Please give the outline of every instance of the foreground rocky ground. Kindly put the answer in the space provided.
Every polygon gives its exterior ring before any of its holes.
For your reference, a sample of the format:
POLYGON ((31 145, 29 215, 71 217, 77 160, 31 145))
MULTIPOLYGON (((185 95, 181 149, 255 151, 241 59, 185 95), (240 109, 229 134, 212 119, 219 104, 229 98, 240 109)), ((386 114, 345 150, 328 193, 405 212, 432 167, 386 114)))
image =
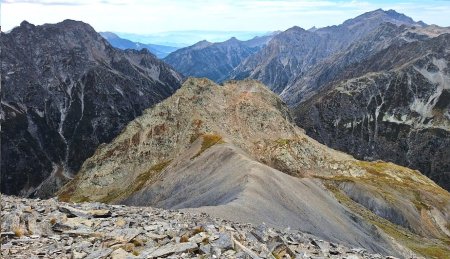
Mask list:
POLYGON ((88 203, 74 204, 59 202, 55 199, 45 200, 37 200, 5 196, 1 196, 1 254, 2 258, 153 258, 161 257, 178 258, 375 258, 393 258, 368 253, 363 249, 350 249, 337 244, 327 242, 301 232, 289 230, 280 231, 272 229, 263 225, 256 227, 249 224, 239 224, 201 214, 196 214, 145 207, 128 207, 120 205, 109 205, 98 203, 88 203))

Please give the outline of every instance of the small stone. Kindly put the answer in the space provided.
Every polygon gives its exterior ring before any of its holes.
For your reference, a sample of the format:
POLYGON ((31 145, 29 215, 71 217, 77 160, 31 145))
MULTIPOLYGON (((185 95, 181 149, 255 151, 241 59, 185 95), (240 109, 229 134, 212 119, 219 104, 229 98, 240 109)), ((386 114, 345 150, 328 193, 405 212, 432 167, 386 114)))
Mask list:
POLYGON ((114 250, 111 254, 111 259, 124 259, 136 257, 133 254, 129 253, 123 249, 121 248, 114 250))
POLYGON ((71 226, 61 223, 58 222, 56 223, 52 226, 52 230, 56 232, 62 232, 71 230, 72 228, 71 226))
POLYGON ((201 243, 206 237, 204 233, 203 232, 198 234, 197 234, 189 238, 188 241, 194 243, 201 243))
POLYGON ((180 253, 185 252, 192 249, 196 249, 198 248, 197 244, 189 242, 184 242, 186 243, 173 244, 169 244, 161 247, 155 248, 157 249, 153 248, 148 253, 144 252, 143 251, 141 256, 148 258, 152 258, 165 256, 174 253, 180 253))
POLYGON ((94 218, 102 218, 111 217, 111 215, 112 215, 110 210, 101 209, 97 210, 92 210, 86 211, 71 207, 62 205, 58 207, 59 211, 60 211, 66 214, 71 217, 75 217, 94 218))
POLYGON ((331 250, 328 252, 332 255, 338 255, 341 253, 337 250, 331 250))
POLYGON ((217 247, 223 250, 234 249, 234 243, 233 243, 231 235, 227 233, 220 233, 218 239, 212 242, 213 247, 217 247))
POLYGON ((91 253, 87 256, 86 255, 85 259, 95 259, 106 258, 111 254, 113 250, 109 248, 105 249, 102 249, 96 250, 91 253))
POLYGON ((144 230, 147 231, 154 231, 158 229, 158 226, 156 225, 151 225, 147 226, 144 226, 144 230))
POLYGON ((366 252, 366 250, 362 248, 354 248, 350 250, 352 251, 352 252, 361 254, 366 252))
POLYGON ((89 216, 85 211, 68 206, 60 205, 62 206, 58 206, 58 210, 61 212, 66 214, 71 217, 89 217, 89 216))
POLYGON ((219 258, 221 256, 222 252, 220 248, 216 247, 212 247, 212 253, 214 258, 219 258))
POLYGON ((15 233, 11 231, 6 231, 8 232, 1 232, 1 237, 6 237, 10 238, 15 236, 15 233))
POLYGON ((134 238, 141 233, 141 229, 133 228, 126 228, 122 229, 116 229, 107 235, 117 240, 123 241, 124 242, 128 242, 132 240, 134 238))
POLYGON ((110 210, 100 209, 96 210, 89 210, 88 213, 91 216, 95 218, 104 218, 111 217, 112 214, 110 210))
POLYGON ((158 240, 163 239, 167 237, 167 235, 162 235, 151 233, 145 233, 146 236, 154 240, 158 240))
POLYGON ((267 227, 264 223, 260 225, 257 228, 250 232, 261 242, 264 243, 268 240, 268 229, 267 227))
POLYGON ((236 251, 232 250, 228 250, 223 253, 222 254, 223 257, 225 258, 229 258, 236 254, 236 251))
POLYGON ((83 252, 84 251, 80 252, 75 251, 77 250, 72 250, 72 259, 82 259, 86 257, 87 255, 87 253, 83 252))
POLYGON ((87 229, 76 229, 78 230, 74 230, 64 231, 65 234, 67 234, 72 237, 77 237, 79 236, 88 237, 100 235, 101 234, 99 234, 87 229))
POLYGON ((211 250, 211 245, 209 244, 203 245, 202 243, 199 248, 202 253, 206 254, 210 254, 211 250))

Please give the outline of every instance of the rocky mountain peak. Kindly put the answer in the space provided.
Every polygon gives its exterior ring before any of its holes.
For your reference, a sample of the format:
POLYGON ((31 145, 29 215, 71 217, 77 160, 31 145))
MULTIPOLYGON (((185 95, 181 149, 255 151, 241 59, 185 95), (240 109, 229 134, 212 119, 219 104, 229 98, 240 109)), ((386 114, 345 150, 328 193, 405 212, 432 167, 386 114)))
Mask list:
POLYGON ((31 29, 35 27, 36 26, 32 24, 25 20, 20 23, 20 28, 27 29, 31 29))
POLYGON ((410 17, 391 9, 386 11, 382 9, 378 9, 373 11, 367 12, 356 17, 345 21, 342 25, 350 28, 356 25, 367 24, 371 23, 376 24, 378 23, 389 22, 400 25, 403 24, 413 25, 417 25, 421 26, 422 24, 417 23, 410 17))
POLYGON ((206 40, 201 40, 203 41, 200 41, 196 43, 193 46, 192 44, 192 48, 197 49, 201 49, 211 45, 212 43, 206 40))
POLYGON ((298 26, 294 26, 290 28, 285 31, 287 33, 301 33, 306 31, 306 30, 298 26))
POLYGON ((236 42, 234 41, 240 41, 235 37, 234 36, 232 37, 226 41, 224 42, 234 42, 232 41, 236 42))
POLYGON ((42 29, 43 32, 57 33, 61 33, 70 36, 78 37, 82 36, 86 37, 88 35, 92 37, 92 39, 98 40, 100 35, 96 32, 94 28, 90 25, 81 21, 67 19, 55 24, 46 24, 39 26, 35 27, 42 29))
POLYGON ((240 44, 243 42, 239 40, 235 37, 231 37, 231 38, 227 40, 224 42, 222 43, 229 44, 240 44))
POLYGON ((288 109, 278 97, 263 85, 254 80, 230 81, 220 86, 207 79, 189 78, 176 93, 164 101, 147 110, 127 126, 111 143, 103 145, 83 165, 77 177, 65 186, 58 194, 60 199, 79 202, 93 201, 200 211, 232 220, 244 219, 256 224, 263 222, 281 228, 290 227, 302 229, 327 240, 332 240, 352 246, 363 246, 371 251, 405 256, 403 246, 408 247, 426 242, 435 242, 438 251, 444 253, 448 250, 441 240, 449 235, 444 222, 449 219, 450 194, 416 171, 381 161, 365 162, 326 147, 306 136, 302 130, 293 124, 288 109), (405 230, 408 237, 397 239, 395 246, 387 236, 405 230), (420 236, 426 236, 430 241, 424 241, 420 236), (437 221, 429 221, 431 216, 437 221), (420 189, 420 194, 414 193, 420 189))
POLYGON ((91 155, 99 144, 109 141, 117 135, 126 124, 140 114, 145 109, 173 93, 180 86, 181 76, 171 68, 146 51, 122 51, 114 48, 89 25, 80 21, 66 20, 60 23, 35 26, 25 22, 0 38, 0 46, 2 50, 2 93, 2 151, 1 169, 2 173, 2 193, 27 196, 49 196, 61 185, 75 174, 85 159, 91 155))

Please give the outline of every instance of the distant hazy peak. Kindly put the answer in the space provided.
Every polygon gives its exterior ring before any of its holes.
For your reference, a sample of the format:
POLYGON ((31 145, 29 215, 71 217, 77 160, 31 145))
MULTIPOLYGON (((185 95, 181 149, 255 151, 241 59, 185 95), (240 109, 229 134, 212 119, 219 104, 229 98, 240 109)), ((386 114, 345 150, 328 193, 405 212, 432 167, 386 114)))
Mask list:
POLYGON ((410 17, 391 9, 386 11, 382 9, 376 9, 376 10, 364 13, 354 18, 347 20, 342 24, 345 26, 352 25, 352 24, 361 22, 365 22, 373 20, 389 21, 407 24, 426 25, 425 23, 421 22, 416 22, 410 17))
POLYGON ((213 43, 210 42, 206 40, 202 40, 191 46, 194 49, 199 49, 207 47, 213 44, 213 43))
POLYGON ((120 37, 116 34, 112 32, 99 32, 99 34, 103 37, 108 40, 115 39, 119 39, 120 37))
POLYGON ((227 43, 231 43, 242 42, 235 37, 231 37, 231 38, 225 41, 224 44, 226 42, 227 43))
POLYGON ((286 32, 293 31, 303 32, 306 31, 306 30, 298 26, 294 26, 286 30, 286 32))

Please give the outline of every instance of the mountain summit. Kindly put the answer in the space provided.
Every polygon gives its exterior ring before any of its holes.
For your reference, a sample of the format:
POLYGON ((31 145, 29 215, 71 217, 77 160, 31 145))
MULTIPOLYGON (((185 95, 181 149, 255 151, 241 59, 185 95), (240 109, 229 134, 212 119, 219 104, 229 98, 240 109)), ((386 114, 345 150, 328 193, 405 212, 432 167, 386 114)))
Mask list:
POLYGON ((249 57, 235 68, 229 77, 233 79, 239 79, 250 78, 259 80, 270 87, 273 91, 280 94, 286 92, 285 99, 289 104, 296 104, 302 100, 303 96, 301 96, 295 91, 302 92, 302 85, 298 86, 297 81, 301 78, 308 79, 312 77, 307 74, 311 70, 317 65, 338 53, 345 50, 360 40, 370 35, 383 24, 388 23, 394 24, 397 26, 403 25, 412 26, 423 26, 423 23, 417 23, 411 18, 392 10, 386 11, 379 9, 348 20, 339 25, 326 27, 307 31, 299 27, 295 26, 277 35, 269 42, 265 48, 249 57), (290 88, 295 88, 290 93, 285 91, 290 88))
POLYGON ((172 96, 147 111, 128 125, 120 135, 109 144, 103 145, 83 165, 78 175, 58 193, 60 199, 72 201, 95 201, 198 211, 236 221, 259 223, 263 222, 279 228, 291 227, 306 231, 322 238, 352 246, 362 246, 370 251, 388 254, 408 256, 427 253, 426 247, 433 243, 438 253, 448 253, 448 248, 443 242, 450 234, 444 223, 449 221, 450 194, 418 172, 389 163, 359 161, 348 155, 328 148, 306 136, 302 130, 293 124, 288 109, 278 97, 257 81, 232 81, 220 86, 207 79, 195 79, 191 78, 172 96))
POLYGON ((0 44, 2 51, 2 68, 1 117, 2 121, 1 148, 1 190, 6 194, 39 196, 43 197, 51 195, 77 171, 86 158, 92 155, 98 145, 112 140, 128 122, 141 114, 143 110, 167 97, 180 86, 181 76, 171 68, 147 51, 122 51, 114 48, 89 25, 85 23, 71 20, 66 20, 60 23, 35 26, 25 21, 7 34, 1 33, 0 44))

